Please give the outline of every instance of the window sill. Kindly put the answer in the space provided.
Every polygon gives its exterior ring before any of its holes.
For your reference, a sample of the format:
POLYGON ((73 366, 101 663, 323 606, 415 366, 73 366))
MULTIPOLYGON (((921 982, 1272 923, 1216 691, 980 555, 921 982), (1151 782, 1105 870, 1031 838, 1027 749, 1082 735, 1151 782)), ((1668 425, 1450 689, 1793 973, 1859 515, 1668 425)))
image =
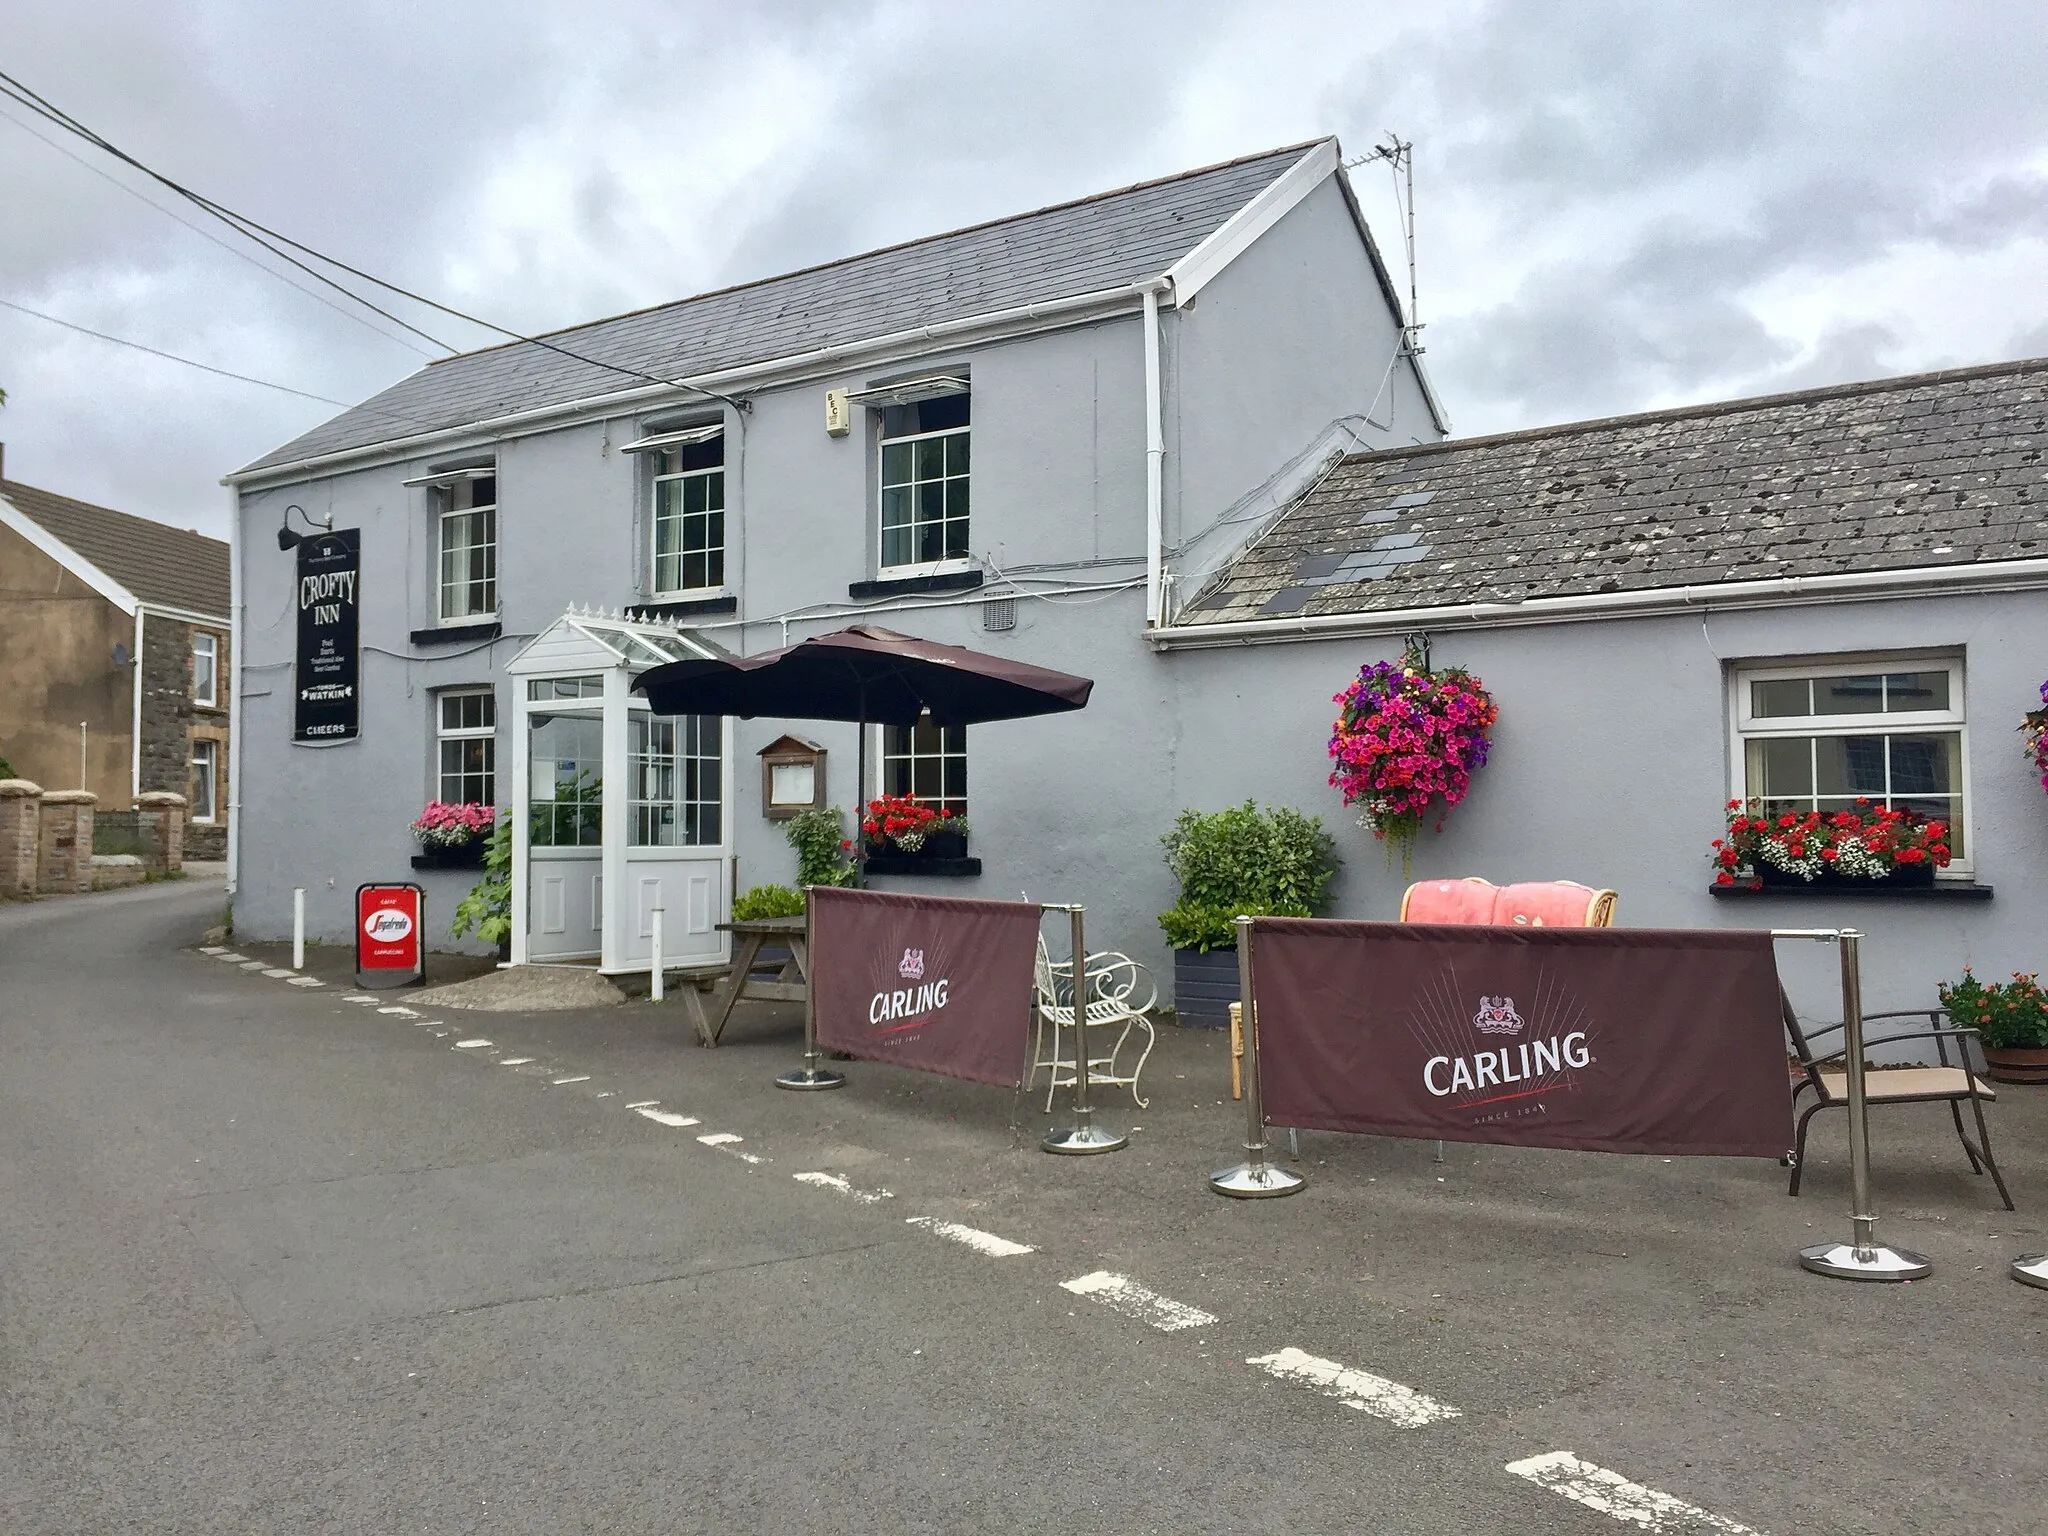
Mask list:
POLYGON ((850 599, 861 600, 891 596, 967 591, 982 587, 986 582, 986 573, 977 569, 916 575, 882 576, 876 579, 852 583, 848 588, 850 599))
POLYGON ((883 856, 869 856, 865 863, 866 874, 877 876, 911 876, 937 878, 975 878, 982 874, 982 861, 977 857, 944 859, 916 856, 883 856))
POLYGON ((628 607, 625 612, 627 618, 636 620, 659 619, 684 619, 737 613, 737 595, 725 593, 720 595, 663 597, 628 607))
POLYGON ((1728 886, 1710 885, 1707 892, 1716 899, 1785 898, 1801 901, 1829 898, 1900 900, 1944 900, 1987 901, 1993 898, 1993 887, 1971 881, 1936 881, 1932 886, 1895 886, 1882 882, 1873 882, 1868 887, 1846 886, 1801 886, 1756 888, 1740 883, 1728 886))
POLYGON ((502 634, 502 623, 495 619, 470 622, 449 623, 410 632, 410 642, 416 647, 459 643, 469 641, 496 639, 502 634))

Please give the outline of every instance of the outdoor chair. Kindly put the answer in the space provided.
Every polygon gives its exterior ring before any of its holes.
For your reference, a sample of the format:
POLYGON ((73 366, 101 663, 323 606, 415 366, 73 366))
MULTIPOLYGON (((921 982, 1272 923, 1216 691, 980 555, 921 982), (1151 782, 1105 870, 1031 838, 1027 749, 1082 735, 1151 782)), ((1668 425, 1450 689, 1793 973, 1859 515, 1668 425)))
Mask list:
MULTIPOLYGON (((1150 1102, 1139 1095, 1139 1078, 1157 1037, 1148 1013, 1157 1000, 1157 986, 1144 966, 1117 951, 1086 955, 1081 1030, 1102 1036, 1114 1029, 1117 1036, 1105 1054, 1097 1055, 1095 1046, 1088 1045, 1090 1084, 1128 1087, 1140 1109, 1150 1102), (1142 1046, 1128 1072, 1119 1071, 1118 1060, 1135 1035, 1142 1035, 1142 1046)), ((1040 1067, 1049 1070, 1047 1108, 1050 1113, 1057 1088, 1075 1083, 1076 1057, 1061 1055, 1061 1034, 1075 1028, 1075 992, 1072 961, 1053 961, 1042 935, 1038 941, 1034 987, 1035 1024, 1033 1058, 1026 1086, 1031 1086, 1040 1067)))
MULTIPOLYGON (((1957 1134, 1975 1174, 1990 1173, 2006 1209, 2016 1209, 1991 1153, 1982 1104, 1996 1099, 1995 1089, 1980 1078, 1970 1064, 1968 1045, 1978 1032, 1945 1020, 1945 1009, 1882 1012, 1865 1016, 1866 1025, 1888 1020, 1925 1018, 1930 1028, 1865 1038, 1866 1048, 1902 1041, 1932 1039, 1940 1064, 1880 1070, 1866 1073, 1865 1099, 1868 1106, 1947 1102, 1957 1134), (1967 1134, 1960 1108, 1965 1101, 1970 1105, 1979 1137, 1974 1143, 1967 1134)), ((1818 1110, 1847 1106, 1846 1052, 1815 1055, 1813 1039, 1842 1031, 1840 1023, 1813 1028, 1801 1024, 1781 987, 1781 1005, 1786 1029, 1805 1074, 1793 1093, 1794 1105, 1810 1089, 1817 1097, 1799 1116, 1791 1159, 1790 1196, 1800 1192, 1808 1124, 1818 1110)))
POLYGON ((1399 918, 1400 922, 1466 925, 1612 927, 1617 893, 1568 881, 1524 882, 1498 888, 1480 877, 1415 882, 1404 894, 1399 918))

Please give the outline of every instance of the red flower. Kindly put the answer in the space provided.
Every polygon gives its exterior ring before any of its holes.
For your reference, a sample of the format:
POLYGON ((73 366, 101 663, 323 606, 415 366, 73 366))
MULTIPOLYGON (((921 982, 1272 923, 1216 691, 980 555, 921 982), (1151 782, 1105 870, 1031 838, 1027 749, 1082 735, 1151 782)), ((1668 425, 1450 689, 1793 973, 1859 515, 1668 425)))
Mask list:
POLYGON ((1732 875, 1724 871, 1716 875, 1715 880, 1716 885, 1723 886, 1732 886, 1735 882, 1732 875))

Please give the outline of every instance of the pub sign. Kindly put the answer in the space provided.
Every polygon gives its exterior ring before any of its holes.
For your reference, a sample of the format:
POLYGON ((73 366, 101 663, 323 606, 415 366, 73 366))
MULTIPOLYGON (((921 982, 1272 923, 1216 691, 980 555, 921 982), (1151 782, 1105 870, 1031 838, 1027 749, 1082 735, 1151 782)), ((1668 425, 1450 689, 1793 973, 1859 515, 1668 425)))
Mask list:
POLYGON ((318 744, 351 740, 359 736, 360 529, 347 529, 311 536, 297 544, 297 634, 293 742, 318 744))

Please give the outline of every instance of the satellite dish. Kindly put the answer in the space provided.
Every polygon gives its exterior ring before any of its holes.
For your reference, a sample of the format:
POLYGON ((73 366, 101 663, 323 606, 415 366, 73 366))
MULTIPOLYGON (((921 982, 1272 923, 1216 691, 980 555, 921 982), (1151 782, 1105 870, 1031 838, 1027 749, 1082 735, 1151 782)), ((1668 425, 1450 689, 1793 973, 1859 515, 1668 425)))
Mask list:
POLYGON ((124 666, 129 664, 131 660, 127 645, 117 642, 112 649, 113 662, 117 666, 124 666))

